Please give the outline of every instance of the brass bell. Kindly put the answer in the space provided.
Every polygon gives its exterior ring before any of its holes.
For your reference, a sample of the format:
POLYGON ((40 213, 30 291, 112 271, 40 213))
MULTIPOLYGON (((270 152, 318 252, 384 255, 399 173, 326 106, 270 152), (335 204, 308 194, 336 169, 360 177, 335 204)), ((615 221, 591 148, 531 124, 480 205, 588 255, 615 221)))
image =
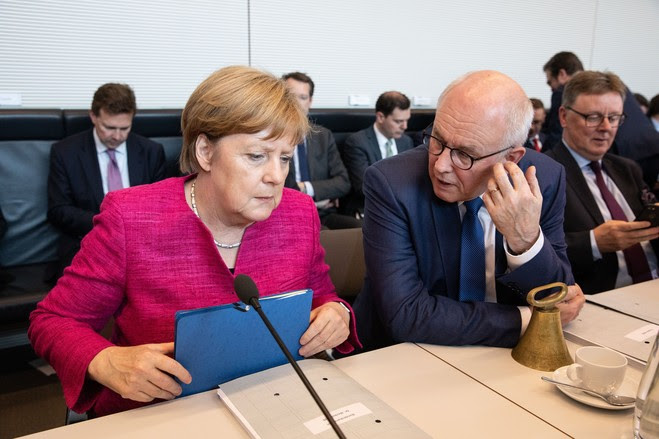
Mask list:
POLYGON ((548 371, 553 371, 563 366, 573 363, 564 339, 560 317, 560 311, 555 305, 564 299, 567 294, 567 284, 556 282, 532 289, 527 296, 527 301, 533 308, 531 320, 524 334, 517 345, 512 351, 512 356, 518 363, 537 370, 548 371), (536 294, 559 286, 561 290, 540 300, 535 299, 536 294))

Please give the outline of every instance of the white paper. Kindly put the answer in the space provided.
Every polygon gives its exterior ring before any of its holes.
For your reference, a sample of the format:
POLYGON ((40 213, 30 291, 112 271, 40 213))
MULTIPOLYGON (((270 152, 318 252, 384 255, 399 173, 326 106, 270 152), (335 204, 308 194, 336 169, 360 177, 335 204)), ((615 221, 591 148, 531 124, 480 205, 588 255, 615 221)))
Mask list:
POLYGON ((659 326, 652 324, 648 324, 637 329, 625 335, 625 337, 639 342, 644 342, 647 340, 652 340, 656 335, 659 331, 659 326))
MULTIPOLYGON (((330 412, 336 423, 339 425, 368 414, 372 413, 363 403, 359 402, 335 410, 330 412)), ((303 423, 312 434, 316 435, 331 428, 331 426, 324 415, 303 423)))

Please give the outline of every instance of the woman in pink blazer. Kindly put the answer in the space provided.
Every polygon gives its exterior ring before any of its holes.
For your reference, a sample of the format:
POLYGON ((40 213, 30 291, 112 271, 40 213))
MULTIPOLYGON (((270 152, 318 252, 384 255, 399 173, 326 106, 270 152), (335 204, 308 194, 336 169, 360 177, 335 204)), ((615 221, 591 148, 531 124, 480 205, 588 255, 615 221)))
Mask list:
POLYGON ((174 316, 177 310, 217 305, 239 301, 233 290, 234 275, 244 273, 253 278, 263 296, 296 289, 311 288, 314 292, 309 329, 302 335, 300 354, 307 357, 332 347, 345 354, 360 346, 348 305, 336 296, 319 241, 319 219, 312 199, 301 193, 283 188, 293 150, 308 129, 308 120, 282 82, 271 75, 246 67, 227 67, 212 74, 192 94, 182 114, 183 141, 181 168, 192 175, 108 193, 94 222, 94 229, 84 238, 80 251, 62 278, 32 314, 29 336, 36 352, 53 366, 61 380, 67 405, 77 412, 87 411, 99 416, 136 407, 157 400, 172 399, 182 392, 174 377, 187 384, 194 378, 173 358, 174 316), (111 342, 98 333, 112 316, 116 320, 111 342))

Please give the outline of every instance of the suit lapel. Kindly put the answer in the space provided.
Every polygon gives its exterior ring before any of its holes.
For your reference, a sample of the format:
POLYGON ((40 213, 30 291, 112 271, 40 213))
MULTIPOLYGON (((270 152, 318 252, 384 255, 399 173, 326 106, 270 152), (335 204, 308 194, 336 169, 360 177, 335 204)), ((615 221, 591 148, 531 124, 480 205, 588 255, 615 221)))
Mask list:
POLYGON ((144 173, 145 166, 144 165, 144 150, 140 144, 136 140, 134 136, 129 135, 126 143, 127 155, 127 161, 129 177, 129 182, 130 186, 134 186, 147 183, 146 175, 144 173))
POLYGON ((441 264, 444 268, 445 274, 447 293, 450 297, 457 298, 459 293, 460 248, 461 222, 458 208, 456 203, 447 203, 432 197, 430 201, 437 241, 435 245, 439 248, 442 260, 441 264))
POLYGON ((504 249, 503 244, 503 238, 501 234, 497 231, 495 233, 495 279, 500 275, 504 274, 507 269, 507 260, 504 249))
POLYGON ((104 197, 103 184, 98 159, 98 155, 93 135, 93 127, 89 132, 81 149, 78 156, 80 161, 81 166, 88 184, 89 190, 96 205, 99 209, 104 197))
POLYGON ((559 162, 563 164, 569 177, 567 180, 567 186, 574 192, 578 199, 583 205, 584 209, 592 218, 596 224, 602 224, 604 221, 599 208, 581 170, 565 146, 561 141, 554 149, 559 162))
POLYGON ((369 130, 367 132, 371 145, 371 149, 373 153, 376 162, 377 161, 382 160, 382 155, 380 151, 379 143, 378 143, 374 128, 371 126, 369 130))
POLYGON ((314 158, 317 151, 312 142, 313 135, 309 135, 305 138, 306 142, 306 147, 307 165, 308 167, 310 180, 312 181, 316 180, 316 169, 315 165, 318 161, 314 158))

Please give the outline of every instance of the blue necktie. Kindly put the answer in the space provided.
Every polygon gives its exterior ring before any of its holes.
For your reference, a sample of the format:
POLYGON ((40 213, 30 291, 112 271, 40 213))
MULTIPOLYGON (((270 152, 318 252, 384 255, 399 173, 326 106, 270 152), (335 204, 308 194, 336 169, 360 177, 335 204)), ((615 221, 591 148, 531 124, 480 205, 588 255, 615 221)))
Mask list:
POLYGON ((306 142, 304 141, 297 146, 297 152, 298 164, 300 175, 300 181, 304 182, 311 181, 310 177, 307 157, 306 150, 306 142))
POLYGON ((483 200, 479 197, 465 202, 466 212, 462 220, 461 241, 460 275, 459 286, 459 300, 463 302, 470 301, 483 301, 485 296, 485 263, 484 232, 481 224, 478 218, 478 212, 483 204, 483 200))

